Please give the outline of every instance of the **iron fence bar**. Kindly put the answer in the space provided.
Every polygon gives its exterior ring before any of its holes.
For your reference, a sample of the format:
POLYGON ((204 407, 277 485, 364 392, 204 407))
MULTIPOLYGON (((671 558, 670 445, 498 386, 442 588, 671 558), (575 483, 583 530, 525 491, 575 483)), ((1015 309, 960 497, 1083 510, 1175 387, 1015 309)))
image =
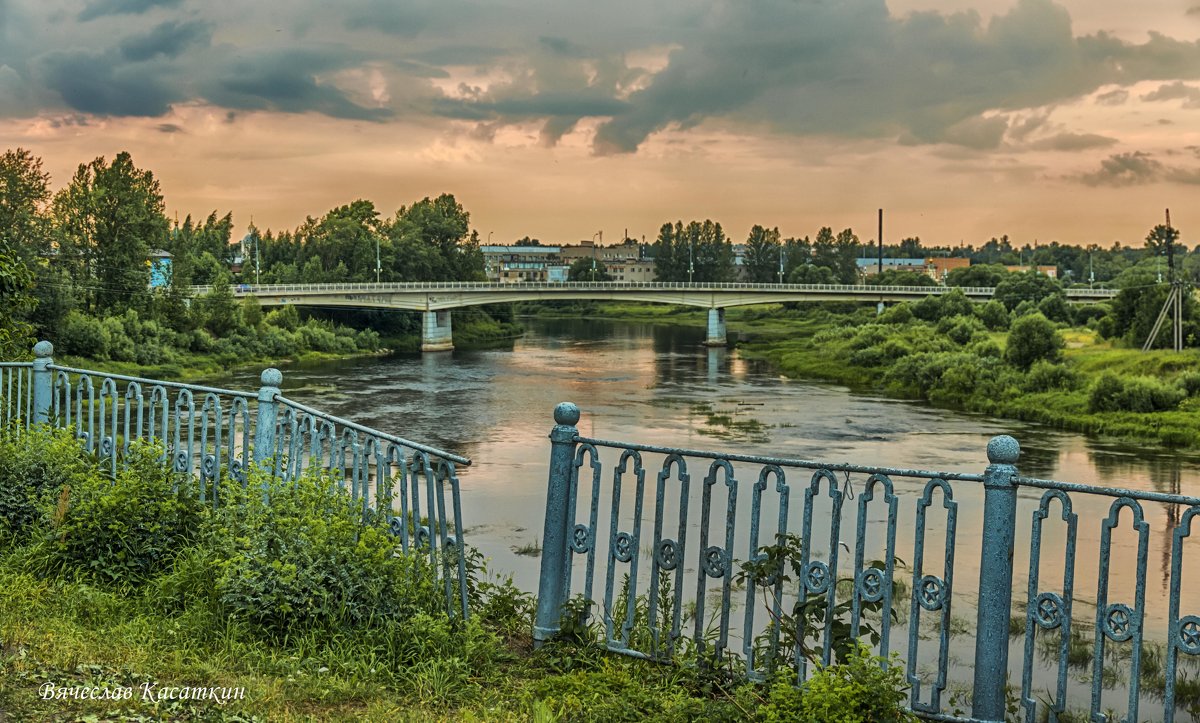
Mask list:
POLYGON ((134 382, 177 389, 187 389, 196 392, 210 393, 252 399, 257 397, 257 393, 224 389, 184 383, 155 380, 144 378, 64 366, 54 364, 50 364, 47 368, 51 370, 84 375, 102 376, 117 381, 134 382))
POLYGON ((403 446, 469 467, 472 462, 469 458, 379 431, 351 421, 318 410, 287 398, 276 392, 274 401, 304 413, 310 414, 315 418, 367 434, 389 442, 403 446))
POLYGON ((1017 477, 1012 481, 1019 486, 1023 486, 1121 498, 1128 498, 1136 500, 1170 504, 1195 505, 1200 505, 1200 497, 1114 488, 1096 487, 1075 483, 1032 478, 1017 477))
POLYGON ((577 436, 575 442, 616 449, 665 454, 676 454, 687 457, 734 461, 765 465, 869 474, 885 474, 893 477, 930 478, 961 481, 983 482, 985 478, 983 474, 943 472, 914 469, 903 469, 799 459, 722 453, 709 451, 672 448, 628 442, 620 442, 577 436))

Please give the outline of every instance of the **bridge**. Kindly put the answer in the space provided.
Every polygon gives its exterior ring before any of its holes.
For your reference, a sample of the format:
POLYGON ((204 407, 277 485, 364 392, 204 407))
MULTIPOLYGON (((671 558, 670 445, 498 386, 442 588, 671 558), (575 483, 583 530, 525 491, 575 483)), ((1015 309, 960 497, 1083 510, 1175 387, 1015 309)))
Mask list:
MULTIPOLYGON (((472 306, 527 301, 591 300, 658 303, 708 308, 707 345, 726 345, 725 308, 747 305, 807 301, 897 302, 918 300, 930 295, 942 295, 958 289, 972 301, 983 303, 995 297, 995 287, 895 286, 730 283, 634 282, 501 283, 491 282, 403 282, 399 283, 375 283, 239 285, 233 288, 236 297, 254 297, 264 306, 303 305, 330 307, 415 310, 423 312, 422 351, 437 351, 453 349, 450 310, 472 306)), ((1069 303, 1094 303, 1115 297, 1117 291, 1109 289, 1066 289, 1066 296, 1069 303)), ((206 294, 212 286, 192 286, 193 296, 206 294)))

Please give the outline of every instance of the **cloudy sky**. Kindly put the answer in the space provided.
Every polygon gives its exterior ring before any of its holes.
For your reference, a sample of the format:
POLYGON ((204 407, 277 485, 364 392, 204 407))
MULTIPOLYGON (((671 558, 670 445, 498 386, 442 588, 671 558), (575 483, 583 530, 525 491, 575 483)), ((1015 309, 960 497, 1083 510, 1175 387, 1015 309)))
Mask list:
POLYGON ((885 239, 916 235, 932 243, 980 243, 1004 233, 1020 242, 1139 243, 1168 206, 1186 241, 1200 241, 1200 0, 591 0, 0 0, 0 148, 25 147, 42 157, 58 188, 79 163, 127 150, 160 180, 172 215, 233 211, 240 232, 252 218, 260 228, 288 228, 357 198, 369 198, 386 214, 425 196, 451 191, 465 205, 482 237, 505 243, 527 234, 549 243, 655 234, 664 221, 714 218, 738 239, 755 223, 779 227, 785 236, 812 234, 821 226, 854 227, 863 239, 874 238, 876 208, 887 209, 885 239))

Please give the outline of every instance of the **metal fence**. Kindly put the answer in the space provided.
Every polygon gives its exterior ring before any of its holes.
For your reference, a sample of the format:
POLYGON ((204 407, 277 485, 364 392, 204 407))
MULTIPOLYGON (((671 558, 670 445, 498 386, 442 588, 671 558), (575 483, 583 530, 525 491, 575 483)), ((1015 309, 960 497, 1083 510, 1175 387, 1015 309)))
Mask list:
POLYGON ((755 680, 769 676, 773 661, 785 660, 796 682, 805 680, 816 666, 834 662, 837 637, 872 640, 875 654, 900 653, 910 690, 909 707, 923 718, 950 721, 1004 721, 1006 713, 1025 721, 1080 719, 1140 721, 1159 713, 1165 721, 1200 714, 1200 579, 1195 538, 1187 539, 1200 513, 1200 498, 1088 486, 1019 476, 1017 441, 1004 435, 991 440, 983 473, 901 469, 668 448, 580 437, 577 406, 565 402, 555 408, 535 638, 537 645, 559 634, 574 595, 593 602, 601 640, 612 652, 665 661, 688 655, 693 662, 726 667, 755 680), (1151 522, 1162 523, 1166 608, 1147 613, 1147 562, 1151 522), (739 574, 747 562, 762 563, 765 548, 790 535, 799 548, 794 572, 782 566, 758 585, 739 574), (787 622, 797 602, 806 604, 801 618, 787 622), (1189 542, 1193 575, 1183 576, 1189 542), (1176 700, 1179 686, 1188 687, 1188 702, 1176 700))
POLYGON ((470 465, 470 459, 361 425, 290 400, 281 394, 282 372, 271 367, 262 372, 260 389, 250 392, 156 380, 57 365, 49 341, 36 344, 33 363, 0 363, 0 420, 21 430, 32 424, 48 424, 70 430, 113 476, 128 464, 133 445, 140 440, 161 447, 162 463, 196 478, 200 500, 217 506, 222 478, 247 484, 252 465, 282 480, 296 480, 309 471, 322 470, 340 479, 342 489, 362 505, 364 518, 373 510, 384 515, 405 552, 416 549, 429 556, 442 578, 449 612, 467 616, 467 574, 463 543, 463 521, 456 465, 470 465))

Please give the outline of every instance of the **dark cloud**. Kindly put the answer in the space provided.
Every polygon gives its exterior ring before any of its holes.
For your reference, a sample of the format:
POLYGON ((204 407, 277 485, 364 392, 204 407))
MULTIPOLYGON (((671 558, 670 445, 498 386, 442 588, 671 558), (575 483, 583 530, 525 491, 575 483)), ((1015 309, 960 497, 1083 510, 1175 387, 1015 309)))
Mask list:
POLYGON ((1095 100, 1097 104, 1104 105, 1114 106, 1124 104, 1127 100, 1129 96, 1129 92, 1124 89, 1117 89, 1097 95, 1095 100))
POLYGON ((1152 92, 1142 95, 1141 99, 1145 101, 1164 101, 1180 99, 1184 100, 1183 107, 1190 109, 1200 108, 1200 88, 1192 87, 1180 81, 1162 85, 1152 92))
POLYGON ((673 126, 685 127, 713 117, 765 125, 783 133, 905 137, 917 142, 969 142, 982 147, 993 140, 998 121, 980 125, 984 111, 1034 107, 1077 98, 1107 84, 1127 84, 1147 79, 1200 77, 1200 43, 1179 42, 1154 33, 1146 43, 1130 44, 1105 34, 1075 38, 1067 11, 1047 0, 1022 0, 1007 14, 995 16, 986 26, 975 13, 945 15, 926 11, 896 18, 878 0, 845 0, 833 3, 766 0, 722 6, 702 32, 671 54, 668 66, 644 89, 627 98, 631 109, 600 126, 595 142, 597 152, 633 152, 651 133, 673 126))
POLYGON ((80 21, 87 21, 108 15, 143 14, 156 7, 170 8, 179 6, 183 0, 92 0, 80 13, 78 17, 80 21))
POLYGON ((183 91, 178 85, 169 81, 169 77, 159 65, 151 63, 117 63, 108 55, 73 52, 53 54, 44 59, 44 74, 48 88, 58 93, 71 109, 84 113, 115 116, 157 116, 166 113, 171 103, 184 99, 183 91))
POLYGON ((163 133, 169 134, 184 133, 185 131, 181 126, 171 123, 164 123, 156 126, 156 130, 163 133))
POLYGON ((1197 6, 1192 6, 1188 8, 1185 12, 1186 15, 1200 15, 1200 5, 1195 5, 1197 6))
POLYGON ((1097 171, 1079 176, 1077 179, 1088 185, 1122 187, 1163 181, 1189 185, 1200 185, 1200 168, 1187 168, 1167 165, 1155 159, 1148 153, 1138 151, 1112 155, 1102 161, 1097 171))
POLYGON ((1029 146, 1035 150, 1070 151, 1078 151, 1110 146, 1117 143, 1117 139, 1097 134, 1064 132, 1035 141, 1029 146))
POLYGON ((986 118, 980 117, 968 118, 946 129, 941 139, 944 142, 977 150, 990 150, 999 146, 1008 128, 1008 118, 1001 116, 995 116, 986 118))
POLYGON ((220 63, 203 83, 200 92, 208 101, 225 108, 239 110, 268 110, 292 113, 315 112, 339 118, 380 121, 392 115, 391 109, 367 107, 353 102, 345 92, 318 77, 357 66, 364 60, 359 53, 337 48, 279 48, 243 51, 220 63))
POLYGON ((1097 171, 1080 176, 1079 180, 1090 186, 1112 186, 1119 187, 1144 184, 1160 180, 1164 170, 1164 165, 1145 152, 1136 151, 1126 153, 1114 154, 1101 161, 1100 167, 1097 171))
POLYGON ((212 30, 208 23, 196 21, 180 23, 173 21, 168 21, 157 26, 148 32, 128 37, 120 42, 119 48, 123 58, 132 61, 142 61, 158 56, 173 58, 177 57, 193 46, 207 46, 211 39, 212 30))
POLYGON ((418 0, 406 2, 395 2, 395 0, 367 0, 360 2, 346 5, 344 24, 350 30, 374 30, 401 37, 413 38, 428 28, 442 5, 436 0, 418 0))
POLYGON ((496 61, 511 51, 496 47, 457 45, 442 45, 428 50, 421 51, 411 55, 412 59, 437 66, 484 66, 496 61))

